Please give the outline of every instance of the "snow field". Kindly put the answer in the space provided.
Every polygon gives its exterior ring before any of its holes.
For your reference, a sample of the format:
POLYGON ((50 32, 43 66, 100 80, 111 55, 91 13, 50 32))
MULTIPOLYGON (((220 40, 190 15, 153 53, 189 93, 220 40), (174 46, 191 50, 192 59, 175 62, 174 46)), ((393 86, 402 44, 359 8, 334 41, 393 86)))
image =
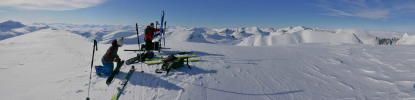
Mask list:
MULTIPOLYGON (((349 99, 353 100, 368 99, 394 100, 401 99, 415 99, 414 91, 415 67, 415 47, 411 45, 398 45, 386 46, 374 45, 373 37, 387 37, 396 35, 379 32, 374 33, 355 30, 347 30, 343 29, 335 30, 312 29, 301 27, 293 27, 277 29, 265 28, 254 28, 216 29, 172 27, 166 33, 167 48, 161 53, 181 51, 191 51, 202 57, 202 61, 190 63, 192 70, 185 67, 173 71, 168 75, 154 73, 155 69, 161 67, 157 65, 133 64, 137 69, 133 75, 120 99, 135 100, 224 100, 229 99, 252 100, 299 100, 307 99, 318 100, 349 99)), ((0 84, 0 100, 35 100, 47 98, 69 100, 86 98, 89 78, 92 43, 91 38, 101 39, 94 60, 94 65, 101 65, 100 59, 110 45, 105 43, 113 39, 124 36, 131 41, 119 49, 119 54, 122 59, 126 59, 136 56, 135 52, 124 52, 123 49, 137 49, 134 30, 124 27, 117 27, 128 31, 114 31, 110 28, 102 26, 98 28, 91 26, 87 29, 81 28, 77 29, 66 26, 59 28, 51 27, 0 41, 0 76, 2 80, 0 84), (101 30, 105 28, 109 34, 101 30)), ((101 78, 93 74, 90 96, 92 100, 106 100, 116 93, 116 87, 129 69, 131 65, 122 67, 121 72, 110 86, 105 85, 105 78, 101 78)), ((411 44, 411 36, 404 34, 398 44, 411 44)))

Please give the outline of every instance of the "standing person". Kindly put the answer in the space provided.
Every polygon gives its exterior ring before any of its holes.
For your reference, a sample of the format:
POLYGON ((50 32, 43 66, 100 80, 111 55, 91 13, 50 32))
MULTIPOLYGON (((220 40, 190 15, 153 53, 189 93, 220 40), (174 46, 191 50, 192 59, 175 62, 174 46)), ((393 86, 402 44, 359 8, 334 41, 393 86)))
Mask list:
POLYGON ((145 49, 148 50, 152 50, 153 44, 152 42, 154 33, 160 31, 160 29, 156 28, 158 29, 154 28, 154 23, 150 23, 150 25, 146 27, 145 32, 145 39, 144 37, 145 43, 145 49))
POLYGON ((113 40, 111 44, 113 44, 108 49, 102 58, 103 70, 104 74, 109 76, 112 72, 114 68, 114 63, 112 62, 120 62, 121 60, 117 53, 118 52, 118 48, 122 46, 123 44, 123 38, 120 39, 114 40, 113 40))

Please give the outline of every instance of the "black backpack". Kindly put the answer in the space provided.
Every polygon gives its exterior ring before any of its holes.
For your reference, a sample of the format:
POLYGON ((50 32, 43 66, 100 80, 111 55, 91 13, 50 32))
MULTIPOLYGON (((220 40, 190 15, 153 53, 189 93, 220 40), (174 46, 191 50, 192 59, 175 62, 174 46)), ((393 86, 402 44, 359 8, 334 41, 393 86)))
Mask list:
POLYGON ((175 69, 183 65, 183 61, 180 60, 182 59, 179 59, 173 55, 169 55, 167 58, 162 61, 162 70, 169 72, 171 69, 175 69))

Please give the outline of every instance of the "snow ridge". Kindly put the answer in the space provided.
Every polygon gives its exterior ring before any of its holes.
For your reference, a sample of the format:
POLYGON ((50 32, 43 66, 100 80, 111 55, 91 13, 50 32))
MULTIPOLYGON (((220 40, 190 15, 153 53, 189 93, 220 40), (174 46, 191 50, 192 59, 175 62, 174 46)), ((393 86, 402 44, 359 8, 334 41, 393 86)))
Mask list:
POLYGON ((10 38, 21 35, 32 32, 39 30, 48 28, 48 26, 27 26, 19 22, 11 20, 7 21, 0 23, 0 41, 5 39, 10 38))

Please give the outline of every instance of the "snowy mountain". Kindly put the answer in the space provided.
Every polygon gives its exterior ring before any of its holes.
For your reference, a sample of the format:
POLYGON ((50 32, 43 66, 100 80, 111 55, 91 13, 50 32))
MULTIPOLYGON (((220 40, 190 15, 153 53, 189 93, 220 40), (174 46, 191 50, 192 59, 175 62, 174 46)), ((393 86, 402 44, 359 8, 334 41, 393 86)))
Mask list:
POLYGON ((260 28, 256 27, 240 28, 228 29, 230 28, 220 29, 194 28, 190 30, 193 34, 188 39, 193 42, 202 42, 218 44, 229 44, 241 46, 273 46, 288 45, 311 44, 315 43, 320 44, 330 44, 334 45, 345 44, 367 44, 374 45, 376 42, 376 37, 386 37, 384 38, 393 37, 402 37, 403 33, 384 32, 366 31, 362 30, 348 29, 338 29, 334 30, 322 29, 317 29, 309 28, 301 26, 296 27, 276 28, 260 28))
MULTIPOLYGON (((160 52, 191 51, 201 57, 202 61, 189 63, 193 69, 183 68, 173 71, 168 75, 153 73, 161 65, 131 64, 137 68, 120 99, 125 100, 302 100, 306 99, 317 100, 343 100, 370 99, 385 100, 415 99, 414 79, 415 49, 412 45, 415 37, 407 34, 388 32, 381 32, 347 29, 322 29, 297 26, 299 27, 271 28, 250 27, 242 28, 224 28, 220 29, 206 28, 169 27, 166 33, 166 48, 160 52), (397 46, 376 45, 376 38, 387 38, 400 37, 397 46)), ((6 39, 0 41, 0 79, 0 100, 42 100, 46 99, 73 100, 85 99, 87 95, 92 49, 92 39, 100 40, 97 53, 95 51, 94 65, 101 65, 101 58, 109 46, 108 42, 119 37, 127 37, 127 44, 120 48, 118 53, 123 60, 136 56, 136 52, 126 52, 122 49, 137 49, 135 31, 135 26, 105 25, 81 25, 59 24, 47 24, 48 28, 32 31, 6 39)), ((121 67, 121 71, 112 84, 107 86, 104 79, 93 74, 91 88, 91 100, 108 100, 114 95, 121 79, 125 76, 131 65, 121 67)), ((28 26, 10 29, 8 32, 23 29, 28 26)), ((144 30, 143 25, 138 30, 144 30)), ((144 33, 140 32, 141 38, 144 33)), ((38 26, 47 26, 38 24, 38 26)))
MULTIPOLYGON (((127 40, 124 42, 127 42, 127 44, 136 44, 137 42, 136 40, 132 41, 129 40, 134 39, 136 39, 136 36, 135 26, 112 25, 84 25, 68 24, 58 23, 50 24, 40 23, 36 23, 36 25, 47 25, 51 27, 52 29, 69 31, 70 32, 77 34, 92 40, 93 39, 95 39, 103 43, 108 43, 113 39, 119 38, 122 37, 126 37, 127 40), (135 37, 133 38, 128 37, 134 35, 135 37)), ((143 30, 144 29, 141 25, 139 30, 143 30)))
MULTIPOLYGON (((415 43, 409 42, 408 41, 412 40, 411 35, 404 35, 408 33, 374 31, 350 29, 328 29, 310 28, 302 26, 293 27, 273 28, 248 27, 236 28, 223 28, 217 29, 213 28, 183 27, 178 27, 170 26, 166 33, 167 33, 168 37, 173 37, 179 33, 192 33, 179 41, 206 43, 227 45, 250 46, 275 46, 288 45, 311 44, 326 44, 330 45, 351 44, 362 44, 375 45, 379 41, 375 38, 401 38, 404 40, 400 40, 395 44, 402 45, 411 45, 415 43)), ((122 37, 126 38, 126 44, 137 44, 135 26, 131 25, 81 25, 57 23, 51 24, 39 23, 35 23, 34 26, 27 26, 15 21, 7 21, 0 24, 1 28, 0 40, 35 31, 48 28, 56 30, 63 30, 80 35, 89 39, 95 39, 102 43, 110 43, 111 40, 122 37)), ((140 25, 139 28, 140 40, 143 40, 145 26, 140 25)))
POLYGON ((19 22, 14 21, 10 20, 8 21, 7 21, 0 23, 0 31, 4 32, 9 31, 11 31, 12 29, 24 27, 26 26, 24 25, 19 22))
POLYGON ((2 40, 13 37, 24 34, 32 32, 39 30, 48 28, 48 26, 27 26, 19 22, 10 20, 8 21, 7 21, 0 23, 0 40, 2 40))
MULTIPOLYGON (((378 42, 375 38, 399 38, 403 37, 405 33, 389 32, 373 31, 350 29, 328 29, 310 28, 302 26, 295 27, 271 28, 250 27, 234 28, 225 28, 217 29, 213 28, 187 27, 169 27, 166 33, 167 33, 168 37, 174 37, 174 35, 185 34, 191 33, 191 34, 180 39, 189 42, 206 43, 227 45, 250 46, 275 46, 288 45, 311 44, 326 44, 330 45, 351 44, 365 44, 374 45, 378 42)), ((109 43, 111 40, 122 37, 126 37, 126 44, 137 44, 135 26, 129 25, 125 26, 121 25, 84 25, 62 24, 41 24, 43 25, 47 25, 53 28, 53 29, 66 30, 91 39, 96 39, 103 43, 109 43)), ((143 31, 139 31, 140 39, 143 40, 143 31)), ((144 30, 145 26, 139 26, 139 30, 144 30)), ((397 44, 411 44, 409 43, 397 42, 397 44)))

